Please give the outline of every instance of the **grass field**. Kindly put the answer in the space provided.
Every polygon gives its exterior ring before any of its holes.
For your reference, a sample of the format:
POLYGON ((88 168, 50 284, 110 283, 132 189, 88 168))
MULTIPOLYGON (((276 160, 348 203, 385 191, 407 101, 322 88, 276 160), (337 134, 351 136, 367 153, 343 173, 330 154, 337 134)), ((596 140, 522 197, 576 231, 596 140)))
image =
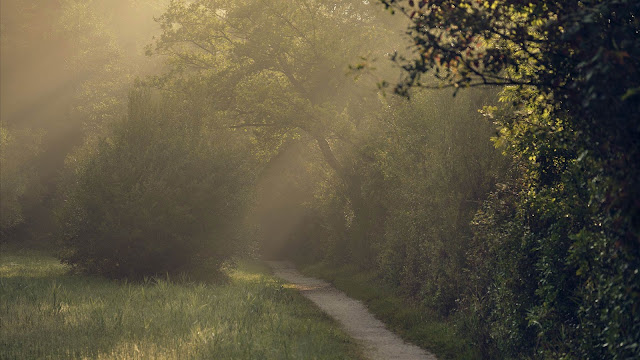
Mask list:
POLYGON ((458 360, 481 359, 480 355, 471 345, 469 341, 457 334, 454 324, 430 313, 428 309, 411 303, 397 294, 394 289, 384 284, 376 273, 368 271, 362 271, 353 266, 335 266, 319 263, 314 265, 301 267, 301 271, 306 275, 324 279, 353 298, 363 301, 374 315, 385 323, 390 329, 399 334, 402 338, 430 351, 440 359, 454 359, 458 360))
POLYGON ((0 359, 273 359, 361 359, 360 349, 327 317, 314 308, 307 300, 272 277, 262 265, 245 263, 228 272, 229 280, 226 284, 214 285, 181 281, 149 280, 143 283, 130 283, 80 275, 68 275, 66 268, 49 255, 31 251, 0 249, 0 359))

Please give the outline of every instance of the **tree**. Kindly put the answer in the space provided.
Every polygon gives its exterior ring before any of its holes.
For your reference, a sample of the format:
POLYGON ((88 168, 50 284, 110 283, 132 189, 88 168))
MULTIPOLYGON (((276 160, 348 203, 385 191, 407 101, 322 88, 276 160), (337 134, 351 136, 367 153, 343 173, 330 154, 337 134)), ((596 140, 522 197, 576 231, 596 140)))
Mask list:
MULTIPOLYGON (((258 2, 226 1, 200 1, 191 2, 173 1, 159 20, 163 33, 150 52, 169 56, 169 73, 156 79, 156 84, 167 89, 184 91, 199 99, 199 106, 207 107, 211 112, 222 113, 230 128, 241 129, 252 128, 257 139, 272 153, 288 139, 302 137, 314 142, 328 165, 333 169, 344 185, 344 193, 359 221, 364 207, 361 195, 361 180, 356 171, 335 155, 336 142, 346 140, 357 128, 362 112, 368 105, 349 77, 345 75, 348 65, 358 60, 359 55, 367 52, 372 40, 382 38, 384 31, 376 22, 376 9, 362 2, 313 0, 296 2, 268 0, 258 2)), ((355 237, 356 248, 367 247, 362 235, 355 237)))
MULTIPOLYGON (((33 0, 2 0, 0 15, 2 26, 0 37, 1 69, 0 110, 3 127, 10 132, 9 138, 18 138, 10 146, 20 153, 19 157, 24 174, 30 180, 23 184, 23 194, 13 208, 20 207, 24 222, 23 231, 10 235, 11 240, 35 240, 43 244, 48 243, 54 226, 52 210, 56 205, 55 193, 63 170, 65 157, 88 138, 97 136, 108 128, 108 124, 120 118, 126 111, 126 97, 134 74, 149 68, 150 59, 145 57, 143 45, 151 40, 154 24, 152 10, 165 1, 99 0, 57 0, 53 1, 33 0), (31 151, 32 140, 23 135, 31 131, 37 135, 40 151, 31 151)), ((8 183, 1 183, 4 190, 13 187, 8 183)), ((7 175, 2 180, 10 181, 7 175)))
POLYGON ((397 9, 411 18, 413 23, 408 32, 414 41, 415 59, 397 59, 405 65, 406 77, 396 88, 397 93, 406 93, 407 88, 440 86, 424 81, 422 74, 432 73, 447 86, 462 87, 492 84, 516 86, 517 94, 511 97, 523 102, 538 103, 541 112, 549 112, 547 124, 535 124, 548 132, 560 132, 564 126, 566 134, 557 137, 554 147, 563 147, 560 142, 573 141, 576 152, 600 163, 601 170, 592 176, 614 176, 598 196, 604 210, 611 210, 615 220, 624 223, 621 234, 627 243, 638 243, 640 218, 634 201, 639 191, 637 166, 640 162, 637 143, 639 131, 636 114, 640 105, 640 53, 637 33, 640 27, 637 16, 640 6, 636 1, 581 1, 559 2, 534 1, 528 2, 506 0, 488 1, 383 1, 385 6, 397 9), (625 215, 614 215, 620 208, 625 215), (618 159, 610 154, 620 154, 618 159))
POLYGON ((640 36, 640 2, 627 0, 605 1, 518 1, 512 0, 476 1, 467 0, 419 1, 381 0, 385 6, 404 14, 413 21, 408 31, 415 44, 413 57, 395 57, 405 70, 405 78, 394 88, 398 93, 408 94, 411 87, 466 87, 488 85, 506 86, 502 97, 504 106, 487 110, 500 126, 500 136, 495 140, 513 160, 516 179, 511 179, 488 202, 478 218, 478 241, 487 241, 490 249, 486 259, 496 266, 486 272, 492 278, 481 306, 490 307, 487 328, 497 329, 491 336, 504 352, 521 353, 524 347, 542 356, 591 358, 638 357, 640 313, 634 303, 640 293, 640 213, 637 201, 640 195, 640 129, 637 114, 640 109, 640 36), (501 325, 518 323, 529 329, 505 332, 501 325), (519 303, 526 308, 513 311, 512 303, 519 303), (504 207, 504 199, 515 202, 504 207))
POLYGON ((199 113, 167 98, 161 105, 155 103, 146 91, 135 91, 130 97, 128 114, 125 119, 114 124, 108 137, 104 137, 91 149, 69 159, 74 165, 75 175, 64 193, 65 203, 59 214, 61 229, 61 260, 80 271, 117 278, 131 278, 196 271, 203 266, 214 271, 242 248, 240 225, 245 207, 251 197, 249 186, 253 181, 249 151, 233 138, 233 134, 209 128, 200 121, 199 113))

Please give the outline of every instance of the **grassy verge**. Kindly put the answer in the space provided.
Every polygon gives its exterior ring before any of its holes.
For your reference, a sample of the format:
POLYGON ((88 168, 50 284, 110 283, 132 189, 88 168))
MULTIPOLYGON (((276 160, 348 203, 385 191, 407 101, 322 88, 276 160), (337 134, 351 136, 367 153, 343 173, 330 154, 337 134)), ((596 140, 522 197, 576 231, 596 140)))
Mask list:
POLYGON ((245 263, 229 273, 230 281, 222 286, 160 280, 150 280, 144 283, 130 283, 86 276, 67 275, 67 269, 50 256, 37 252, 0 250, 0 359, 26 358, 69 359, 81 358, 100 359, 347 359, 361 358, 360 350, 334 323, 293 290, 285 288, 260 265, 245 263))
POLYGON ((397 294, 394 289, 384 284, 376 273, 358 270, 355 266, 337 266, 320 263, 315 265, 303 266, 300 271, 309 276, 319 277, 328 281, 351 297, 363 301, 372 312, 392 330, 397 333, 404 339, 432 352, 440 359, 479 359, 480 355, 470 346, 469 342, 456 333, 454 325, 450 322, 443 320, 432 314, 429 310, 411 303, 397 294))

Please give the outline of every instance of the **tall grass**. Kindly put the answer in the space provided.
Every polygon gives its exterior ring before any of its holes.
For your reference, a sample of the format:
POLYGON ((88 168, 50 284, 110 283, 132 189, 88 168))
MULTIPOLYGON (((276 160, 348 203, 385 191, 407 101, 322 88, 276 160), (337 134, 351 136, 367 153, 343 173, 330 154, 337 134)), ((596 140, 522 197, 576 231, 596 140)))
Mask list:
POLYGON ((214 285, 182 281, 148 280, 142 283, 131 283, 107 280, 102 278, 67 274, 65 267, 46 255, 31 252, 15 253, 0 249, 0 335, 0 359, 235 359, 337 359, 360 358, 360 350, 330 319, 318 311, 305 299, 266 273, 264 268, 246 263, 228 272, 229 280, 226 284, 214 285))

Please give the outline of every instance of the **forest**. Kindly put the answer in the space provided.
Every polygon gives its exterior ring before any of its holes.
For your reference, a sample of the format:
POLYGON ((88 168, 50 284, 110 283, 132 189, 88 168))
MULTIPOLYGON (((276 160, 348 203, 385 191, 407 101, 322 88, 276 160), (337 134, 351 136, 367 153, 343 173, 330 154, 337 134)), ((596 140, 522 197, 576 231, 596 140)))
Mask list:
POLYGON ((271 273, 266 260, 290 261, 305 275, 321 278, 365 304, 391 330, 441 359, 639 359, 640 349, 640 2, 633 0, 296 0, 2 0, 0 12, 0 359, 365 359, 367 353, 343 329, 271 273))

